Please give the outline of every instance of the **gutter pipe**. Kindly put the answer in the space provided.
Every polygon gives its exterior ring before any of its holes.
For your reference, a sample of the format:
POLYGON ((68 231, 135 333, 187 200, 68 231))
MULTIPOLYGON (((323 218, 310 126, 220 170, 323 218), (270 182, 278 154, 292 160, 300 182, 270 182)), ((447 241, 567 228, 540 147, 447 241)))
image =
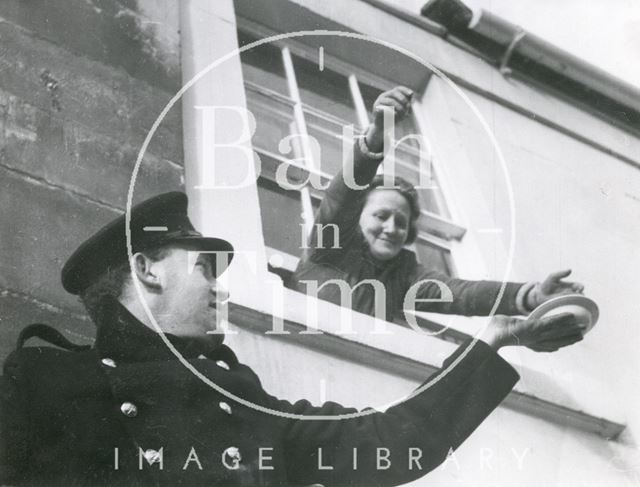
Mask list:
POLYGON ((499 68, 504 75, 514 75, 559 92, 566 98, 573 99, 603 115, 612 122, 636 133, 640 132, 640 89, 611 75, 605 71, 571 54, 503 19, 487 11, 480 9, 472 10, 460 0, 431 0, 420 10, 423 16, 447 28, 449 33, 482 54, 484 58, 499 68))

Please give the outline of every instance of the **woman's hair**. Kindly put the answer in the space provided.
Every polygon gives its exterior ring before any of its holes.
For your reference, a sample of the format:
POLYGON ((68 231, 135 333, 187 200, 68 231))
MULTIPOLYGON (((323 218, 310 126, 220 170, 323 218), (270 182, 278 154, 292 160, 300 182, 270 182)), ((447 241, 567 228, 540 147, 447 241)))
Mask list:
POLYGON ((373 179, 368 188, 362 194, 360 214, 361 213, 370 193, 377 188, 383 187, 390 190, 394 190, 403 195, 409 204, 411 215, 410 217, 408 233, 406 243, 410 244, 414 242, 417 236, 417 221, 420 215, 420 206, 418 194, 414 186, 402 177, 396 176, 393 179, 393 185, 389 186, 385 185, 384 175, 376 175, 373 179))

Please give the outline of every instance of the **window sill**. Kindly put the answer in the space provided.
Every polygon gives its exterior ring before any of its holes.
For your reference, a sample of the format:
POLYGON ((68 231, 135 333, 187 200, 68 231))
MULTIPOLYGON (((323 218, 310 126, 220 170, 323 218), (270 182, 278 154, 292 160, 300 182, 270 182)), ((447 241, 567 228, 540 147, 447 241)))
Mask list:
POLYGON ((433 233, 447 240, 461 240, 464 236, 466 232, 466 228, 448 219, 434 213, 422 209, 418 223, 419 231, 426 233, 433 233))

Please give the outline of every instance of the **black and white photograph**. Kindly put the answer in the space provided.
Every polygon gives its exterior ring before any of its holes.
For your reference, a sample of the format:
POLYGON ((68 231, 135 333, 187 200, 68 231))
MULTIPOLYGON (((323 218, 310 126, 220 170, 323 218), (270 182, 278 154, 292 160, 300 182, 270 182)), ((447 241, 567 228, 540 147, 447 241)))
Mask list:
POLYGON ((0 486, 234 486, 640 487, 640 99, 640 2, 629 0, 1 0, 0 15, 0 486))

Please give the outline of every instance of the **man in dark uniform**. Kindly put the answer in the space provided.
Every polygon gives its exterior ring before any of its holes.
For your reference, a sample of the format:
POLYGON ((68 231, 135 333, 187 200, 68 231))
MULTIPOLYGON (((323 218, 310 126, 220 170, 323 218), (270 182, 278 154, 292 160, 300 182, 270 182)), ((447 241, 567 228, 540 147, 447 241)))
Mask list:
POLYGON ((222 344, 222 335, 205 333, 213 328, 218 308, 227 296, 215 280, 225 268, 209 253, 200 253, 190 270, 187 255, 194 250, 233 255, 229 242, 200 235, 187 218, 187 196, 178 192, 156 196, 131 210, 131 258, 129 263, 124 216, 111 223, 79 247, 61 271, 64 289, 80 296, 98 330, 94 347, 74 346, 52 328, 41 325, 25 329, 18 340, 18 349, 6 360, 1 392, 1 418, 0 483, 11 485, 247 485, 396 485, 414 480, 442 463, 451 448, 456 449, 509 393, 519 376, 495 351, 514 342, 539 350, 553 350, 580 340, 582 331, 569 314, 535 322, 496 316, 482 340, 461 346, 430 379, 430 387, 384 412, 365 410, 363 414, 330 401, 317 408, 304 399, 293 404, 276 398, 264 391, 255 372, 238 361, 232 350, 222 344), (63 348, 22 346, 34 334, 63 348), (325 420, 335 415, 349 416, 345 419, 325 420), (318 416, 326 419, 304 420, 300 417, 318 416))

